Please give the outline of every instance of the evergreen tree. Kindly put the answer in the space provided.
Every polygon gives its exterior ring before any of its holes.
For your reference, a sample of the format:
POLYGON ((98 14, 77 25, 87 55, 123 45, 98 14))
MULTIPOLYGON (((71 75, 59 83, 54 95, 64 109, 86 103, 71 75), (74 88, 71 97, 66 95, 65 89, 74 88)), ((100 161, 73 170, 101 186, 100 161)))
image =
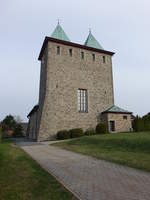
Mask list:
POLYGON ((10 129, 14 130, 16 126, 17 123, 16 122, 13 116, 11 115, 7 115, 2 122, 3 129, 10 129))

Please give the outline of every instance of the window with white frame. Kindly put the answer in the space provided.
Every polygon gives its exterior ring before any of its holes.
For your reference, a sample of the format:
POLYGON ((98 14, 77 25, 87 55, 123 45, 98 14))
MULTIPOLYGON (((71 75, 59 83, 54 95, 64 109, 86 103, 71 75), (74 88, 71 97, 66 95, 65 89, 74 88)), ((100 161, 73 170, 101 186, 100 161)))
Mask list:
POLYGON ((87 103, 88 105, 87 96, 87 90, 85 89, 78 89, 78 111, 81 112, 87 112, 88 110, 88 106, 87 103))

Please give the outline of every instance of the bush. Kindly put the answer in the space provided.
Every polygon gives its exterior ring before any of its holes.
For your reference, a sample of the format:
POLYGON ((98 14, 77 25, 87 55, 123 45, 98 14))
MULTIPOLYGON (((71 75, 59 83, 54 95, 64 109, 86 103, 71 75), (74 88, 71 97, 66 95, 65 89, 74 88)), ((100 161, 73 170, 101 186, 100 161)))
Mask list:
POLYGON ((89 129, 87 130, 86 130, 84 134, 88 136, 96 134, 95 130, 93 129, 89 129))
POLYGON ((77 129, 73 129, 69 130, 71 138, 74 138, 84 136, 84 133, 82 129, 80 128, 75 128, 77 129))
POLYGON ((23 129, 21 125, 22 124, 17 124, 14 130, 14 137, 22 137, 23 135, 23 129))
POLYGON ((144 124, 144 130, 146 131, 150 131, 150 113, 146 114, 148 115, 143 116, 143 119, 142 117, 144 124))
POLYGON ((132 123, 133 130, 137 132, 144 131, 150 131, 150 113, 148 113, 148 114, 142 117, 136 116, 132 123))
POLYGON ((102 123, 102 122, 98 124, 97 123, 96 129, 96 133, 99 134, 103 134, 108 133, 108 128, 106 123, 102 123))
POLYGON ((57 139, 61 140, 65 139, 69 139, 70 137, 70 132, 66 130, 60 130, 62 131, 58 131, 57 134, 57 139))
POLYGON ((2 128, 0 126, 0 144, 2 141, 2 128))

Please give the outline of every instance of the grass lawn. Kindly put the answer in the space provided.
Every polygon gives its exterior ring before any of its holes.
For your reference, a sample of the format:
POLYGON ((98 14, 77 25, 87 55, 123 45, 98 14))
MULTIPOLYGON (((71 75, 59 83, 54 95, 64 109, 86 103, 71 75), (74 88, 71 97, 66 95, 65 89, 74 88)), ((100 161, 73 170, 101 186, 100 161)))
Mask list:
POLYGON ((129 166, 132 167, 145 170, 150 172, 150 132, 142 132, 138 133, 120 133, 112 134, 100 135, 88 136, 75 139, 68 141, 63 142, 54 144, 55 145, 65 149, 91 156, 95 157, 99 159, 102 159, 129 166))
POLYGON ((68 200, 75 199, 70 192, 69 192, 60 184, 47 172, 44 170, 21 149, 12 145, 12 143, 8 141, 5 142, 1 144, 0 145, 0 200, 68 200))

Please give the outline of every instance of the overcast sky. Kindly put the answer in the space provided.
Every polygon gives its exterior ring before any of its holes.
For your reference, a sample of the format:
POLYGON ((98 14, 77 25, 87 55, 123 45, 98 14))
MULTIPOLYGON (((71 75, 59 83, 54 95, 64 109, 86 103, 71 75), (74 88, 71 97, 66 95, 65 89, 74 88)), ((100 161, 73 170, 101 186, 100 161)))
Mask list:
POLYGON ((132 111, 136 114, 143 115, 150 111, 150 23, 150 0, 116 0, 112 1, 108 0, 46 0, 0 0, 0 64, 1 68, 0 79, 0 121, 8 114, 19 115, 25 121, 27 120, 26 116, 32 108, 38 101, 39 86, 40 64, 38 60, 38 56, 45 36, 50 36, 56 26, 59 17, 61 25, 72 41, 83 44, 88 34, 88 29, 91 28, 93 34, 104 48, 104 49, 116 52, 113 58, 113 76, 114 82, 115 104, 125 109, 132 111))

